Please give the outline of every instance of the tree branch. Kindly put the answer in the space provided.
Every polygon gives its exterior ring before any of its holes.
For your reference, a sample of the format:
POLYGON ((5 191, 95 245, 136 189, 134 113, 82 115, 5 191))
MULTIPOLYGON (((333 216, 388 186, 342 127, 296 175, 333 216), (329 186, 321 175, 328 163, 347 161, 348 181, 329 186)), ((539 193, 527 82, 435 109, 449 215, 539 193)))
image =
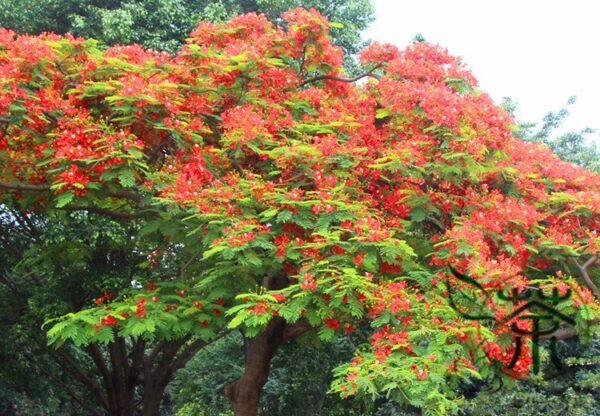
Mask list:
MULTIPOLYGON (((564 327, 557 330, 550 334, 541 335, 539 338, 542 340, 546 340, 550 339, 555 338, 559 340, 564 340, 576 337, 578 334, 574 327, 564 327)), ((589 322, 590 325, 596 325, 600 324, 600 319, 595 319, 589 322)))
POLYGON ((166 341, 159 341, 155 346, 150 352, 148 356, 144 360, 144 361, 147 365, 149 363, 151 366, 157 355, 167 346, 168 342, 166 341))
POLYGON ((140 372, 143 362, 143 360, 146 344, 145 340, 143 338, 139 337, 134 344, 133 350, 131 354, 132 358, 131 359, 131 370, 136 373, 140 372))
POLYGON ((578 263, 576 259, 573 260, 580 272, 582 280, 586 287, 590 289, 596 298, 596 299, 600 300, 600 290, 595 284, 592 280, 588 272, 588 268, 592 266, 596 261, 598 259, 598 255, 594 255, 589 259, 582 265, 578 263))
POLYGON ((101 389, 83 370, 67 352, 59 351, 55 353, 51 353, 51 355, 59 364, 73 375, 77 379, 95 394, 98 398, 103 407, 107 410, 109 410, 109 406, 106 398, 101 389), (64 359, 64 363, 60 361, 64 359))
MULTIPOLYGON (((202 340, 198 339, 187 345, 175 358, 171 367, 171 371, 174 372, 179 369, 184 367, 191 358, 201 349, 210 343, 202 340)), ((219 334, 213 339, 209 342, 211 343, 217 340, 222 338, 230 332, 226 331, 219 334)))
POLYGON ((347 78, 329 75, 322 75, 311 78, 302 82, 298 87, 299 88, 311 83, 313 83, 322 80, 330 80, 349 83, 355 82, 365 77, 372 77, 379 80, 381 77, 373 73, 375 70, 381 68, 381 65, 377 65, 365 73, 356 76, 352 78, 347 78))
POLYGON ((172 363, 180 348, 186 342, 183 340, 178 340, 176 341, 171 341, 167 343, 157 364, 154 371, 151 374, 150 379, 146 378, 144 379, 145 384, 151 383, 162 387, 166 386, 170 380, 174 370, 172 363))
POLYGON ((199 251, 192 256, 187 260, 185 264, 181 266, 179 274, 179 279, 183 280, 185 276, 185 273, 187 269, 193 261, 197 259, 203 253, 199 251))
POLYGON ((94 362, 96 366, 100 371, 103 378, 108 397, 110 398, 110 402, 115 403, 115 389, 112 381, 110 372, 105 362, 101 352, 96 344, 90 344, 86 350, 91 357, 94 362))
POLYGON ((38 192, 43 191, 50 191, 50 185, 39 185, 20 183, 12 183, 0 182, 0 188, 16 190, 27 191, 34 191, 38 192))
POLYGON ((51 380, 55 383, 61 386, 82 408, 86 409, 91 415, 96 416, 101 416, 101 413, 99 412, 88 403, 79 397, 73 388, 68 385, 61 380, 49 371, 43 367, 43 366, 32 354, 24 353, 24 356, 28 358, 32 362, 36 363, 38 368, 51 380))
POLYGON ((286 325, 283 331, 282 338, 282 342, 286 342, 295 338, 315 328, 305 319, 302 319, 297 322, 293 324, 286 324, 286 325))
MULTIPOLYGON (((23 191, 42 192, 51 190, 51 186, 46 184, 42 184, 36 185, 37 184, 18 183, 0 182, 0 188, 14 190, 23 191)), ((120 190, 116 191, 107 192, 106 196, 123 199, 128 199, 135 202, 140 202, 143 198, 140 194, 127 190, 120 190)))

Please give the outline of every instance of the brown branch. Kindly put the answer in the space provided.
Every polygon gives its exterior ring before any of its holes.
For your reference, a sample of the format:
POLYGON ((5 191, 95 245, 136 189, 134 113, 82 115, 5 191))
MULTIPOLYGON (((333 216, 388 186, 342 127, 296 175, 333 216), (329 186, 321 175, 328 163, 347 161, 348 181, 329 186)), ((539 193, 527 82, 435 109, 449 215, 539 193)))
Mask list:
POLYGON ((110 197, 118 198, 123 199, 128 199, 132 201, 140 203, 143 198, 143 196, 135 192, 126 190, 120 190, 118 191, 114 191, 107 194, 110 197))
POLYGON ((91 357, 95 364, 98 369, 99 369, 104 381, 105 387, 108 395, 110 399, 110 402, 115 403, 115 389, 112 381, 110 372, 102 355, 102 353, 96 344, 90 344, 86 350, 91 357))
POLYGON ((184 367, 187 363, 198 351, 206 346, 210 343, 222 338, 230 332, 226 331, 217 335, 215 338, 208 342, 199 339, 186 346, 175 358, 171 367, 172 372, 184 367))
POLYGON ((141 370, 146 344, 145 340, 140 337, 135 342, 131 356, 132 356, 131 361, 131 370, 137 373, 141 370))
POLYGON ((203 252, 199 251, 190 258, 185 264, 181 267, 179 275, 180 279, 183 280, 185 276, 185 273, 187 269, 191 264, 191 263, 199 257, 202 253, 203 252))
POLYGON ((349 83, 352 83, 366 77, 372 77, 379 80, 381 77, 373 73, 375 70, 381 68, 381 65, 377 65, 365 73, 356 76, 352 78, 347 78, 329 75, 322 75, 311 78, 302 82, 298 87, 299 88, 311 83, 313 83, 322 80, 330 80, 349 83))
POLYGON ((156 345, 150 352, 148 356, 144 359, 144 363, 152 365, 152 364, 160 352, 168 345, 168 341, 159 341, 156 345))
POLYGON ((52 359, 65 370, 71 374, 76 379, 84 385, 97 396, 102 406, 108 411, 109 409, 107 399, 99 385, 86 373, 76 361, 67 351, 63 350, 55 351, 57 350, 49 349, 39 338, 33 338, 35 343, 43 351, 47 352, 52 359))
POLYGON ((291 340, 315 328, 305 319, 302 319, 297 322, 293 324, 287 324, 283 330, 282 337, 282 342, 286 342, 291 340))
POLYGON ((105 394, 103 394, 102 390, 93 379, 89 377, 70 355, 64 351, 59 351, 55 353, 51 353, 51 356, 64 368, 89 389, 94 393, 95 393, 103 407, 107 410, 109 410, 109 406, 105 394))
POLYGON ((582 265, 578 263, 576 259, 573 260, 579 270, 581 274, 581 277, 584 283, 592 292, 596 298, 596 299, 600 300, 600 290, 595 284, 592 280, 588 272, 588 268, 592 266, 598 258, 598 255, 594 255, 589 259, 582 265))
POLYGON ((117 337, 114 341, 108 345, 108 349, 111 367, 111 376, 112 384, 115 389, 115 398, 117 399, 113 402, 116 406, 119 412, 121 411, 124 406, 124 402, 123 397, 126 390, 125 381, 126 383, 126 370, 127 360, 126 356, 123 356, 121 346, 119 341, 123 338, 117 337))
MULTIPOLYGON (((564 327, 557 330, 550 334, 541 335, 540 338, 542 340, 546 340, 550 339, 555 338, 559 340, 564 340, 568 339, 573 338, 579 335, 574 327, 564 327)), ((600 319, 595 319, 588 322, 590 326, 600 324, 600 319)))
POLYGON ((150 378, 143 378, 146 384, 152 381, 152 384, 159 385, 162 387, 167 385, 174 371, 171 365, 180 348, 185 344, 185 340, 178 340, 176 341, 171 341, 167 343, 157 364, 150 378))
POLYGON ((0 182, 0 188, 16 190, 27 191, 34 191, 38 192, 51 190, 49 185, 39 185, 20 183, 12 183, 0 182))
MULTIPOLYGON (((46 184, 39 184, 41 185, 22 183, 18 183, 0 182, 0 188, 14 190, 23 191, 42 192, 51 190, 51 186, 46 184)), ((143 199, 142 195, 132 191, 126 190, 115 191, 107 192, 107 196, 117 198, 124 199, 128 199, 135 202, 139 202, 143 199)))
POLYGON ((89 412, 94 416, 101 416, 101 413, 99 412, 88 403, 79 397, 73 388, 65 383, 49 371, 36 359, 34 355, 26 353, 23 353, 30 361, 36 363, 38 368, 51 380, 55 383, 59 385, 81 406, 89 412))

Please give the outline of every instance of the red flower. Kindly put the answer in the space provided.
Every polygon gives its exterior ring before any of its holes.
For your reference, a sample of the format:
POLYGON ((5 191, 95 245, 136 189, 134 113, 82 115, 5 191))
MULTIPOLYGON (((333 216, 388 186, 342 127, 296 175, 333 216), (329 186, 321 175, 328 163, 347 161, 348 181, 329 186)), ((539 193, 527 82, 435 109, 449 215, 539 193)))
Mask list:
POLYGON ((252 309, 252 313, 255 315, 259 316, 267 312, 268 310, 266 303, 262 302, 258 302, 252 309))
POLYGON ((428 378, 428 373, 426 370, 419 368, 415 371, 418 380, 423 381, 428 378))
POLYGON ((312 292, 316 290, 317 286, 314 276, 313 277, 309 272, 305 273, 303 283, 302 281, 301 288, 304 290, 310 291, 312 292))
POLYGON ((364 257, 365 257, 364 253, 360 253, 356 255, 355 255, 353 259, 353 261, 356 266, 361 267, 363 266, 364 257))
POLYGON ((338 331, 340 327, 340 324, 338 320, 336 319, 330 318, 324 320, 326 327, 329 328, 333 329, 334 331, 338 331))
POLYGON ((276 299, 277 302, 282 302, 286 300, 286 296, 283 294, 279 293, 275 293, 271 295, 276 299))
POLYGON ((136 309, 135 316, 139 317, 140 318, 145 318, 146 316, 146 301, 145 297, 141 297, 136 304, 136 309))
POLYGON ((118 321, 117 320, 114 316, 108 315, 102 319, 102 324, 108 326, 113 326, 117 325, 118 321))

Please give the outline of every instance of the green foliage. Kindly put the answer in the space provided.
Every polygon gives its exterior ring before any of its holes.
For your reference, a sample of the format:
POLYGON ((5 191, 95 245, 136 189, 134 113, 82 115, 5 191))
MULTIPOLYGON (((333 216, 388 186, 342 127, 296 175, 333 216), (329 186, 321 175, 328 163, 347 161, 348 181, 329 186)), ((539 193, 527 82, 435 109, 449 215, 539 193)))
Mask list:
POLYGON ((570 415, 587 416, 595 416, 600 415, 600 395, 597 387, 600 383, 600 340, 596 337, 589 345, 583 346, 575 340, 570 341, 559 344, 559 352, 564 369, 556 369, 549 361, 549 350, 544 350, 542 355, 545 365, 543 375, 509 385, 502 386, 499 390, 492 385, 479 391, 475 397, 465 402, 462 408, 465 415, 472 416, 525 416, 536 414, 554 416, 570 415))
POLYGON ((308 8, 314 7, 334 22, 332 33, 338 45, 342 47, 350 54, 356 54, 361 47, 360 34, 374 18, 374 11, 370 0, 312 0, 308 1, 290 0, 114 0, 107 1, 89 0, 37 0, 33 2, 25 0, 3 0, 0 4, 0 27, 9 28, 21 33, 37 34, 43 32, 52 32, 60 34, 71 33, 77 36, 96 39, 107 45, 136 43, 148 48, 173 52, 178 50, 200 20, 205 20, 222 22, 242 13, 255 12, 266 14, 272 21, 277 21, 282 12, 300 6, 308 8))
MULTIPOLYGON (((351 358, 354 348, 353 343, 364 341, 367 337, 359 332, 351 337, 337 337, 330 342, 322 343, 315 340, 314 336, 305 338, 302 342, 284 345, 274 358, 269 379, 264 388, 261 398, 261 413, 273 416, 300 416, 325 414, 329 416, 365 416, 371 414, 383 415, 382 409, 390 405, 382 398, 377 405, 369 400, 364 401, 356 398, 343 399, 336 395, 328 392, 333 376, 330 370, 335 366, 351 358)), ((199 352, 186 368, 180 371, 170 386, 169 393, 172 398, 177 416, 206 415, 228 416, 229 407, 223 392, 225 384, 240 376, 243 371, 243 359, 244 340, 238 333, 233 333, 199 352)))
MULTIPOLYGON (((580 131, 576 131, 566 132, 559 135, 555 133, 562 125, 569 115, 568 107, 575 104, 576 98, 570 97, 566 106, 557 111, 551 111, 546 114, 540 123, 524 122, 520 122, 517 128, 516 134, 523 139, 530 141, 537 141, 545 144, 564 161, 570 162, 584 167, 595 172, 600 172, 600 149, 590 136, 596 132, 590 128, 585 128, 580 131)), ((505 96, 503 104, 506 110, 515 115, 518 106, 516 102, 505 96)))
POLYGON ((224 324, 220 302, 214 295, 198 293, 192 288, 182 283, 162 283, 160 287, 152 290, 126 290, 119 299, 102 307, 86 309, 47 321, 44 326, 52 324, 48 332, 49 344, 60 348, 66 341, 70 341, 78 348, 92 343, 107 344, 115 341, 115 337, 141 337, 149 341, 157 340, 174 340, 190 336, 195 336, 208 342, 216 336, 215 328, 221 328, 224 324))

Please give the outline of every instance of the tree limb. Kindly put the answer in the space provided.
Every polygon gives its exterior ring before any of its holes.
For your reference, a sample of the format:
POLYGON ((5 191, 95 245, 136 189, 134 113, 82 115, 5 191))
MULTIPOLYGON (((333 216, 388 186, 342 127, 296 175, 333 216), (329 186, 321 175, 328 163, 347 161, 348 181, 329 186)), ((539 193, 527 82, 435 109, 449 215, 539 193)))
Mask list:
POLYGON ((0 182, 0 188, 16 190, 27 191, 34 191, 38 192, 43 191, 50 191, 50 185, 39 185, 20 183, 12 183, 0 182))
POLYGON ((115 389, 112 381, 110 372, 103 358, 102 353, 96 344, 90 344, 86 350, 91 357, 94 362, 96 366, 100 371, 103 378, 106 390, 111 402, 115 404, 115 389))
POLYGON ((59 351, 56 353, 51 355, 60 365, 68 371, 78 380, 94 393, 98 398, 103 407, 107 410, 109 410, 109 406, 105 394, 103 394, 102 389, 97 385, 95 381, 88 376, 69 354, 63 351, 59 351))
POLYGON ((73 388, 65 383, 49 371, 43 367, 43 366, 32 354, 24 353, 24 356, 28 358, 32 362, 36 363, 38 368, 51 380, 55 383, 59 385, 81 406, 88 411, 91 415, 96 416, 102 416, 100 412, 99 412, 88 403, 79 397, 73 388))
POLYGON ((286 325, 283 331, 282 338, 282 342, 286 342, 291 340, 315 328, 305 319, 302 319, 297 322, 293 324, 286 324, 286 325))
MULTIPOLYGON (((23 191, 42 192, 51 190, 51 186, 46 184, 42 184, 36 185, 37 184, 18 183, 0 182, 0 188, 14 190, 23 191)), ((143 198, 141 195, 135 192, 127 190, 120 190, 116 191, 107 192, 106 196, 123 199, 128 199, 135 202, 140 202, 143 198)))
POLYGON ((366 77, 372 77, 379 80, 381 77, 373 73, 377 69, 381 68, 381 65, 377 65, 365 73, 356 76, 352 78, 347 78, 329 75, 322 75, 311 78, 304 81, 298 86, 299 88, 311 83, 313 83, 322 80, 330 80, 349 83, 352 83, 366 77))
MULTIPOLYGON (((539 338, 542 340, 546 340, 550 339, 555 338, 559 340, 564 340, 576 337, 578 334, 574 327, 564 327, 557 330, 550 334, 541 335, 539 338)), ((589 322, 590 325, 596 325, 600 324, 600 319, 595 319, 589 322)))
MULTIPOLYGON (((201 349, 208 345, 209 343, 202 340, 198 339, 189 344, 175 357, 172 365, 171 366, 171 371, 174 372, 179 369, 184 367, 191 358, 201 349)), ((211 343, 223 337, 230 332, 226 331, 219 334, 213 339, 209 342, 211 343)))
POLYGON ((592 280, 588 272, 588 268, 592 266, 598 258, 598 255, 594 255, 589 259, 582 265, 578 263, 576 259, 573 260, 580 272, 583 282, 588 289, 590 289, 596 298, 596 299, 600 300, 600 290, 595 284, 592 280))

